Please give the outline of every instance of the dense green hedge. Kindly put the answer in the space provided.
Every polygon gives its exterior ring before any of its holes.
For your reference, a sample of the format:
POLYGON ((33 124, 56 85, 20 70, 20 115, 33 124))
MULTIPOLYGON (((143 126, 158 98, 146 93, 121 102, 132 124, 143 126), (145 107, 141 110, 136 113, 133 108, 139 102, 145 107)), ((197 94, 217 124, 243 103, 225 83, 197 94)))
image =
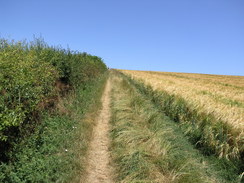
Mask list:
POLYGON ((85 157, 91 135, 91 132, 94 124, 91 122, 98 112, 101 106, 100 101, 108 75, 105 73, 100 76, 83 84, 74 91, 71 92, 61 99, 57 108, 51 113, 48 111, 43 113, 41 123, 35 127, 35 131, 26 138, 22 138, 20 142, 12 145, 13 147, 11 151, 7 154, 8 158, 8 162, 0 162, 0 183, 43 183, 58 182, 62 183, 69 182, 80 182, 80 177, 85 174, 85 157))
POLYGON ((40 104, 47 102, 51 98, 55 98, 58 94, 56 87, 58 82, 60 82, 69 88, 75 88, 88 80, 96 77, 107 70, 106 66, 103 62, 101 58, 84 53, 76 52, 58 47, 53 47, 49 46, 41 39, 35 39, 31 42, 26 42, 24 41, 18 42, 1 39, 0 42, 0 118, 0 141, 8 141, 11 135, 11 128, 17 128, 23 124, 33 120, 33 116, 41 111, 40 104))

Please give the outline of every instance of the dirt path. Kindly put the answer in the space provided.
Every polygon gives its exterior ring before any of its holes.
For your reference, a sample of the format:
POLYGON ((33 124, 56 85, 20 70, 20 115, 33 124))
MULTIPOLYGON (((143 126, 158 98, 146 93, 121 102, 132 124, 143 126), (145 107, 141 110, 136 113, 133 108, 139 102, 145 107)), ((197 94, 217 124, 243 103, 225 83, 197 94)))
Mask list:
POLYGON ((97 120, 96 125, 93 131, 93 135, 88 153, 88 161, 86 183, 111 183, 113 182, 112 175, 112 169, 110 163, 110 156, 108 148, 109 146, 109 130, 110 108, 110 90, 111 92, 110 80, 108 79, 103 95, 102 100, 102 109, 99 115, 96 120, 97 120))

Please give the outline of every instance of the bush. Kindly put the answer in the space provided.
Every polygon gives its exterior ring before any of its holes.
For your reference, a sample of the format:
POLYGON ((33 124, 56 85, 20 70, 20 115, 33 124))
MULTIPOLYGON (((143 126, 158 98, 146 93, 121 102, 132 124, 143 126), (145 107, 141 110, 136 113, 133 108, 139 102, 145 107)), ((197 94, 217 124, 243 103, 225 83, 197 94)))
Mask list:
POLYGON ((0 42, 0 121, 0 142, 7 141, 13 134, 11 136, 11 129, 16 128, 23 124, 33 120, 33 116, 40 112, 42 110, 39 104, 47 102, 47 99, 58 95, 55 84, 59 81, 71 88, 75 88, 87 81, 98 76, 107 70, 106 66, 103 62, 101 58, 84 53, 74 52, 68 49, 63 49, 59 47, 53 47, 49 46, 41 39, 36 39, 29 43, 25 41, 20 42, 10 41, 3 39, 0 42))

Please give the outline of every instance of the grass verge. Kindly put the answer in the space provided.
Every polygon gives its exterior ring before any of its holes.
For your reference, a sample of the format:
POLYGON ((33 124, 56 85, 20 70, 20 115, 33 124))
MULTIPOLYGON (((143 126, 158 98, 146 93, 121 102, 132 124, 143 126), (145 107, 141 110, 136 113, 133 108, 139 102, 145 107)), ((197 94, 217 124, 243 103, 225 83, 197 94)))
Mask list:
POLYGON ((117 170, 117 182, 172 182, 176 183, 209 182, 240 182, 238 175, 234 173, 237 170, 231 166, 224 167, 226 164, 214 157, 210 157, 205 156, 195 149, 185 136, 179 126, 162 113, 149 97, 140 93, 132 83, 127 78, 116 75, 113 80, 113 89, 112 118, 111 122, 113 127, 111 134, 112 140, 112 154, 117 170))
MULTIPOLYGON (((120 71, 123 73, 130 76, 134 80, 133 82, 141 92, 151 97, 155 104, 169 117, 180 125, 185 128, 185 131, 188 137, 203 150, 205 154, 214 154, 220 158, 224 158, 228 160, 244 160, 244 145, 243 114, 241 107, 226 105, 219 101, 218 102, 212 97, 202 94, 206 91, 210 92, 216 97, 220 94, 226 99, 227 95, 232 99, 242 100, 240 91, 224 87, 218 88, 211 80, 207 80, 203 84, 200 80, 192 82, 176 77, 160 76, 161 73, 152 74, 152 73, 132 71, 120 71)), ((234 82, 235 77, 232 76, 234 82)))
POLYGON ((95 116, 100 106, 100 100, 107 76, 107 73, 91 81, 87 82, 81 86, 74 92, 65 98, 60 100, 55 111, 52 114, 48 113, 42 115, 42 123, 37 127, 32 135, 22 140, 20 144, 16 144, 9 155, 10 162, 0 164, 0 182, 16 183, 35 182, 79 182, 83 172, 84 172, 84 160, 93 124, 92 120, 95 116))
POLYGON ((211 157, 217 161, 216 164, 220 165, 223 169, 227 169, 224 167, 229 167, 229 173, 225 173, 227 177, 233 177, 230 175, 239 175, 241 178, 244 174, 244 142, 240 135, 236 135, 230 134, 232 128, 225 123, 214 118, 214 116, 203 114, 205 113, 200 113, 196 110, 191 108, 186 101, 178 96, 169 94, 169 93, 162 91, 157 91, 153 90, 151 86, 146 86, 143 82, 134 80, 128 76, 121 73, 121 76, 126 78, 133 85, 145 96, 147 96, 158 109, 166 115, 179 126, 181 130, 189 140, 203 155, 211 157), (235 138, 237 136, 240 138, 235 138))

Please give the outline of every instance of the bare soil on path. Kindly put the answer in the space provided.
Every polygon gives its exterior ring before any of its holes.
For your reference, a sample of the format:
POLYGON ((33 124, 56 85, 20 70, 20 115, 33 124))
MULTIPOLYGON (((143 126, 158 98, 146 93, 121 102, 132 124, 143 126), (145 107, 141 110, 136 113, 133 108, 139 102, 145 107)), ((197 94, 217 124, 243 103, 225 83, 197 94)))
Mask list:
POLYGON ((87 171, 86 169, 87 175, 85 181, 81 179, 81 182, 92 183, 113 183, 112 168, 110 161, 109 144, 110 143, 109 136, 109 131, 110 109, 110 94, 111 88, 110 79, 108 79, 103 95, 102 100, 102 108, 100 113, 96 120, 96 125, 93 130, 93 134, 88 151, 88 158, 87 171))

